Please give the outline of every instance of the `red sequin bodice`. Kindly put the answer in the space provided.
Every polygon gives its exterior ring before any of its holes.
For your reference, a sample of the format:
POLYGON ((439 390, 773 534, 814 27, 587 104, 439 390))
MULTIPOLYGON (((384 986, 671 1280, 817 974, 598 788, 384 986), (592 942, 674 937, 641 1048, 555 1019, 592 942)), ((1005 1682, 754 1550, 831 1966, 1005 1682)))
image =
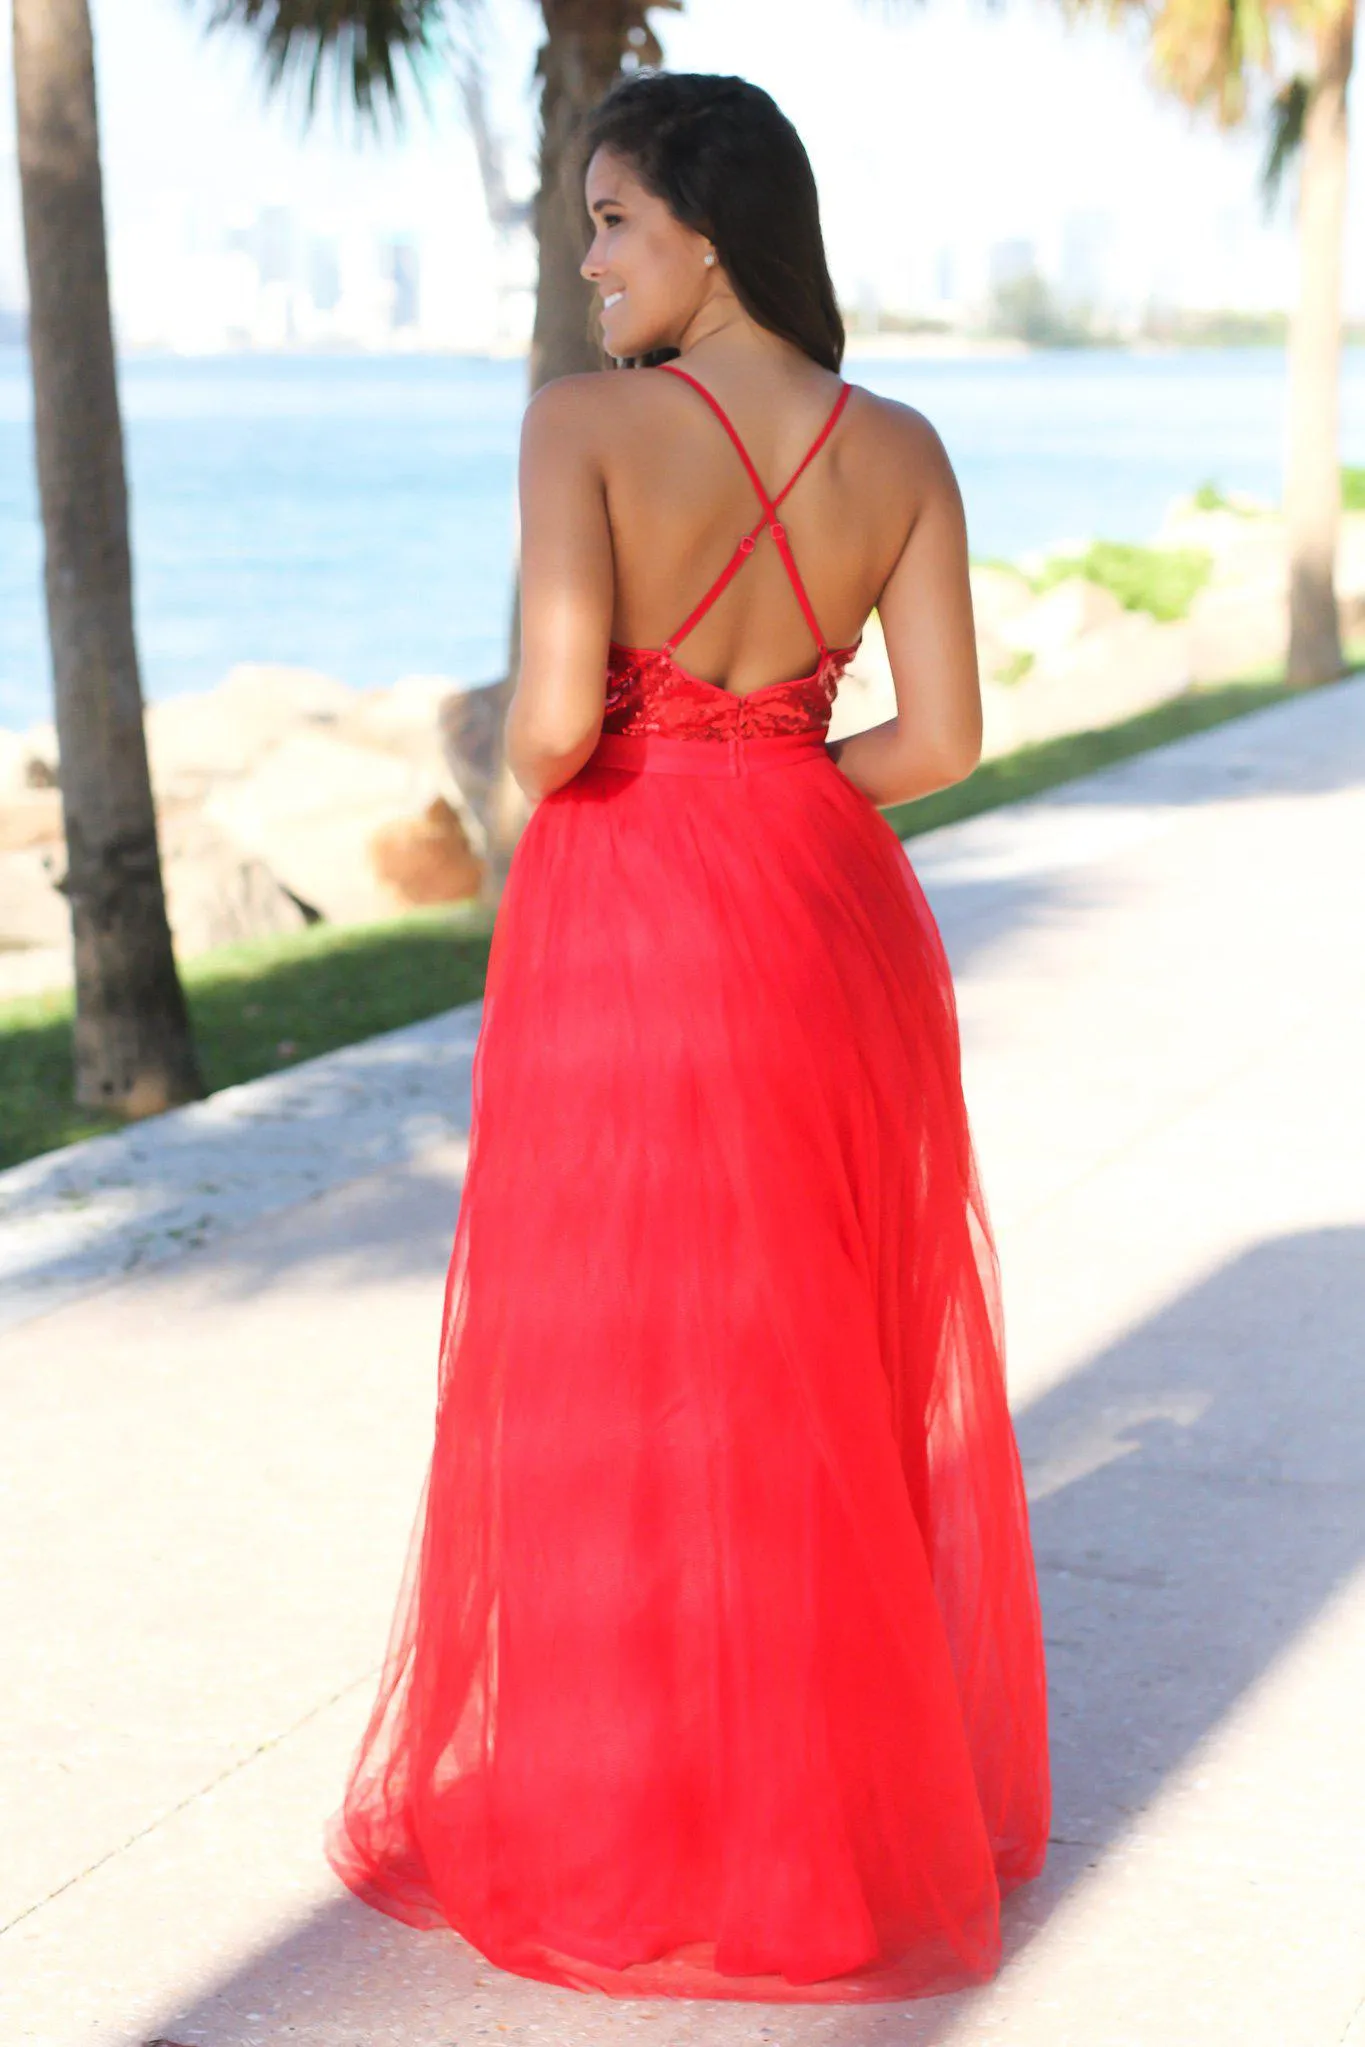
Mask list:
POLYGON ((741 537, 726 566, 663 646, 644 648, 610 643, 603 733, 722 741, 822 733, 827 729, 839 682, 860 643, 838 648, 828 647, 793 556, 777 510, 831 434, 848 401, 851 387, 842 383, 827 419, 794 472, 775 496, 770 496, 732 422, 711 391, 674 363, 660 366, 692 387, 718 418, 739 455, 763 511, 751 530, 741 537), (765 529, 777 549, 817 649, 817 665, 805 676, 764 685, 741 696, 689 672, 677 659, 676 648, 691 633, 753 553, 765 529))
POLYGON ((666 649, 629 648, 612 643, 608 659, 606 705, 602 727, 604 733, 656 734, 712 741, 826 730, 840 681, 859 644, 824 651, 815 669, 803 677, 767 685, 740 696, 684 670, 666 649))

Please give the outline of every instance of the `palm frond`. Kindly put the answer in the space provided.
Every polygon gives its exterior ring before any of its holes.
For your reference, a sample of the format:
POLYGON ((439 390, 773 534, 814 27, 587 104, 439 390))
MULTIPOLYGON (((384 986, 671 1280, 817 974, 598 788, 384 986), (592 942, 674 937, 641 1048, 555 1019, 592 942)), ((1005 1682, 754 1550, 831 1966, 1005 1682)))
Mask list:
POLYGON ((1153 21, 1151 60, 1160 82, 1191 105, 1210 107, 1221 126, 1232 126, 1246 114, 1249 73, 1267 68, 1273 59, 1267 0, 1161 0, 1153 21))
POLYGON ((313 120, 323 79, 331 73, 339 93, 345 92, 361 121, 377 128, 382 109, 400 129, 406 113, 400 75, 405 70, 428 114, 430 77, 445 63, 452 41, 449 14, 468 0, 211 0, 205 26, 208 33, 233 25, 256 36, 269 91, 276 91, 302 73, 305 80, 305 123, 313 120))
POLYGON ((1261 173, 1261 188, 1267 216, 1272 211, 1279 196, 1285 172, 1301 146, 1312 87, 1310 79, 1300 73, 1289 79, 1272 101, 1268 145, 1261 173))

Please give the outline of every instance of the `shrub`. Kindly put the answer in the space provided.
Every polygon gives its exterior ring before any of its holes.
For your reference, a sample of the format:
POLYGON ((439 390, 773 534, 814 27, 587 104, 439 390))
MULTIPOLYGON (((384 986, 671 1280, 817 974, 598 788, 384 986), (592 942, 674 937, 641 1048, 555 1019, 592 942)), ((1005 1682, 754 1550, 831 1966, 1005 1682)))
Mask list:
POLYGON ((1127 609, 1145 611, 1158 620, 1169 621, 1185 616, 1194 597, 1207 581, 1213 564, 1209 551, 1199 548, 1162 549, 1121 542, 1097 541, 1081 555, 1052 557, 1032 580, 1033 589, 1040 593, 1071 576, 1081 576, 1112 592, 1127 609))

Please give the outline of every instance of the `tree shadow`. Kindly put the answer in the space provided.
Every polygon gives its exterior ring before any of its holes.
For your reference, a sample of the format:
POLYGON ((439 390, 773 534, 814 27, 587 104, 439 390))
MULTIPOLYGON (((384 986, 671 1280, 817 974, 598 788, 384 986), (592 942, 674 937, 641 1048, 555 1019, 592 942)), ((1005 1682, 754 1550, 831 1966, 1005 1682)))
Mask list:
MULTIPOLYGON (((1022 1411, 1017 1425, 1029 1479, 1051 1678, 1056 1850, 1049 1871, 1006 1903, 1006 1967, 1158 1796, 1170 1777, 1297 1639, 1365 1559, 1365 1407, 1358 1390, 1359 1331, 1365 1319, 1365 1229, 1337 1227, 1268 1240, 1211 1274, 1022 1411)), ((478 2027, 517 2037, 626 2038, 647 2007, 534 1984, 492 1968, 455 1936, 404 1930, 343 1895, 147 2031, 193 2047, 242 2047, 245 2041, 403 2038, 409 2047, 431 2047, 478 2027)), ((667 2010, 667 2045, 765 2038, 853 2047, 890 2038, 911 2047, 946 2041, 988 1990, 901 2006, 781 2006, 681 2003, 667 2010)))

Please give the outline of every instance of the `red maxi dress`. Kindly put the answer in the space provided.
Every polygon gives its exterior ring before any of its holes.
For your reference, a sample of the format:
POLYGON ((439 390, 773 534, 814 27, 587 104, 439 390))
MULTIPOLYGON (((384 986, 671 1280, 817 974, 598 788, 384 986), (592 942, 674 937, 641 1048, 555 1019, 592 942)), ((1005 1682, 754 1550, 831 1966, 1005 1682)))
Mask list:
MULTIPOLYGON (((1005 1393, 996 1265, 964 1113, 954 995, 937 927, 894 830, 833 763, 823 740, 848 649, 825 645, 776 512, 757 472, 720 406, 696 383, 735 441, 763 510, 717 583, 662 649, 612 646, 602 739, 582 770, 537 805, 516 848, 498 914, 475 1060, 469 1158, 446 1290, 434 1448, 377 1699, 326 1844, 334 1870, 363 1900, 412 1925, 454 1927, 487 1959, 521 1975, 617 1995, 834 2002, 912 1997, 987 1979, 1000 1960, 1000 1898, 1043 1865, 1049 1813, 1044 1666, 1025 1498, 1005 1393), (811 673, 738 697, 682 668, 675 651, 767 528, 820 649, 811 673)), ((836 425, 846 387, 806 462, 836 425)))

